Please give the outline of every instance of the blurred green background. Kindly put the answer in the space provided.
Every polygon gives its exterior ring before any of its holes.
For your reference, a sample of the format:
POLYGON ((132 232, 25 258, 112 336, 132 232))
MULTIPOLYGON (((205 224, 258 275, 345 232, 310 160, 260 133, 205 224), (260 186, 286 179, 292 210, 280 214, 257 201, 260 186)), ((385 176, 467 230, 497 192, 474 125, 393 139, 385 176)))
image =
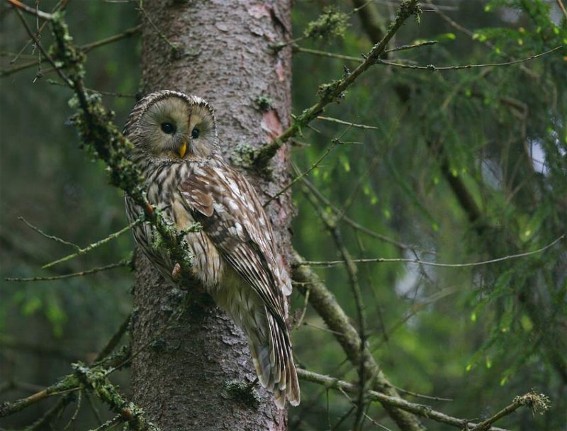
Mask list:
MULTIPOLYGON (((300 172, 311 168, 331 146, 330 154, 293 191, 297 214, 293 226, 295 248, 310 262, 341 259, 309 199, 316 200, 326 214, 335 215, 345 244, 355 258, 406 258, 441 263, 477 262, 541 249, 567 233, 566 19, 556 1, 446 1, 424 4, 420 22, 409 21, 396 36, 393 47, 432 39, 435 45, 391 53, 388 59, 402 64, 446 66, 511 62, 564 46, 540 58, 507 66, 435 71, 377 65, 323 115, 375 128, 369 129, 317 119, 297 140, 292 159, 300 172), (459 194, 455 182, 465 188, 459 194)), ((126 226, 122 193, 109 186, 102 163, 88 159, 72 126, 65 125, 73 110, 68 106, 71 90, 52 83, 56 76, 44 62, 38 78, 37 53, 12 8, 0 5, 0 40, 3 76, 0 80, 0 400, 11 400, 30 394, 70 372, 70 362, 92 360, 130 313, 133 276, 126 265, 89 276, 52 281, 5 281, 9 278, 56 276, 101 267, 128 259, 133 247, 129 232, 83 256, 42 271, 42 265, 74 252, 74 248, 46 238, 27 226, 20 217, 47 233, 84 247, 126 226), (30 61, 33 66, 12 74, 14 68, 30 61)), ((551 397, 551 410, 543 416, 521 409, 497 425, 518 430, 566 430, 567 257, 564 239, 539 253, 481 266, 439 267, 400 262, 362 264, 358 266, 370 347, 386 375, 398 388, 433 398, 407 397, 463 419, 489 416, 531 389, 551 397)), ((87 86, 100 92, 121 126, 134 103, 139 84, 139 36, 133 36, 88 52, 87 86)), ((298 46, 361 58, 373 45, 349 2, 298 1, 294 5, 293 21, 295 38, 325 11, 342 12, 347 26, 342 36, 299 39, 298 46)), ((292 336, 299 366, 354 382, 357 374, 320 318, 309 307, 292 336)), ((68 4, 66 15, 74 39, 80 46, 118 34, 138 24, 137 3, 79 1, 68 4)), ((302 406, 290 410, 290 430, 348 430, 350 405, 343 395, 303 381, 302 406)), ((317 101, 317 88, 355 68, 357 62, 323 57, 298 50, 293 56, 293 109, 296 114, 317 101)), ((355 323, 356 309, 344 265, 315 269, 355 323)), ((89 429, 111 416, 97 400, 84 400, 72 429, 89 429)), ((0 428, 23 428, 41 417, 52 403, 45 402, 0 422, 0 428)), ((370 407, 367 430, 391 425, 380 405, 370 407)), ((371 2, 385 20, 393 17, 397 2, 371 2)), ((128 372, 121 372, 114 379, 128 395, 128 372)), ((293 308, 300 316, 305 299, 294 293, 293 308)), ((74 413, 70 408, 57 423, 63 428, 74 413)), ((432 430, 451 429, 446 425, 423 421, 432 430)), ((41 32, 42 44, 49 47, 50 34, 41 32)), ((40 7, 48 11, 56 2, 43 1, 40 7)))

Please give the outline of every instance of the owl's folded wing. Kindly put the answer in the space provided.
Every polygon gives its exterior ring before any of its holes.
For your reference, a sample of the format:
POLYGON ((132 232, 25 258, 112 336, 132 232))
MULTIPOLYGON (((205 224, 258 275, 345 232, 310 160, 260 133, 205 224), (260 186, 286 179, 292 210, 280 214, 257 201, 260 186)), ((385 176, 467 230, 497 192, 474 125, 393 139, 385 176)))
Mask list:
POLYGON ((286 310, 284 294, 288 293, 289 287, 286 280, 282 280, 282 272, 278 265, 271 226, 254 189, 243 176, 222 162, 222 164, 206 165, 197 165, 180 185, 179 190, 193 216, 202 226, 204 231, 234 270, 255 290, 280 325, 285 326, 283 318, 286 314, 286 310))

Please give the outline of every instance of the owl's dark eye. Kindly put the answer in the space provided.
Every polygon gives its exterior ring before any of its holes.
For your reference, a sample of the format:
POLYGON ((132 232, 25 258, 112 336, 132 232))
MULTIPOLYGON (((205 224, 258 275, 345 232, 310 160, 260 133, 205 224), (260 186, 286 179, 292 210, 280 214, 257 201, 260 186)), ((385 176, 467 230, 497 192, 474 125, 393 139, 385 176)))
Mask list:
POLYGON ((171 123, 167 122, 163 122, 162 124, 161 122, 161 129, 164 133, 169 134, 174 134, 176 131, 176 127, 171 123))
POLYGON ((200 134, 200 130, 196 127, 192 129, 191 135, 193 139, 197 139, 198 138, 200 134))

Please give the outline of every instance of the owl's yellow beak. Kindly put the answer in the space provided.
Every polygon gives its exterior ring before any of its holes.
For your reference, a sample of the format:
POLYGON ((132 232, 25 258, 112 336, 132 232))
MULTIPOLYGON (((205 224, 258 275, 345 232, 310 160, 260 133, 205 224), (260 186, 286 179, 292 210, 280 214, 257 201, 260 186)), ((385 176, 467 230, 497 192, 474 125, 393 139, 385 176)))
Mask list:
POLYGON ((181 159, 182 158, 183 158, 187 151, 187 144, 185 141, 179 146, 178 151, 178 153, 181 159))

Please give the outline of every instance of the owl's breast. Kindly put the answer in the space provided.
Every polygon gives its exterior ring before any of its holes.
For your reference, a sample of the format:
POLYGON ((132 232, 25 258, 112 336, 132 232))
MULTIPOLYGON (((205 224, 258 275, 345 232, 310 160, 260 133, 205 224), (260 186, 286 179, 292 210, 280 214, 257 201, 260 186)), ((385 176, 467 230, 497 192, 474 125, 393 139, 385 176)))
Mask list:
MULTIPOLYGON (((213 294, 219 288, 225 272, 226 272, 227 266, 219 251, 204 230, 194 232, 188 232, 185 236, 185 240, 192 254, 192 271, 194 276, 201 281, 209 293, 213 294)), ((174 222, 178 230, 182 230, 190 228, 196 221, 193 217, 182 197, 179 193, 175 193, 175 198, 173 199, 171 209, 174 222)))
POLYGON ((186 163, 174 164, 167 166, 158 166, 144 173, 146 178, 147 195, 148 199, 151 203, 171 214, 172 209, 171 206, 174 200, 180 183, 188 174, 188 167, 186 163))

